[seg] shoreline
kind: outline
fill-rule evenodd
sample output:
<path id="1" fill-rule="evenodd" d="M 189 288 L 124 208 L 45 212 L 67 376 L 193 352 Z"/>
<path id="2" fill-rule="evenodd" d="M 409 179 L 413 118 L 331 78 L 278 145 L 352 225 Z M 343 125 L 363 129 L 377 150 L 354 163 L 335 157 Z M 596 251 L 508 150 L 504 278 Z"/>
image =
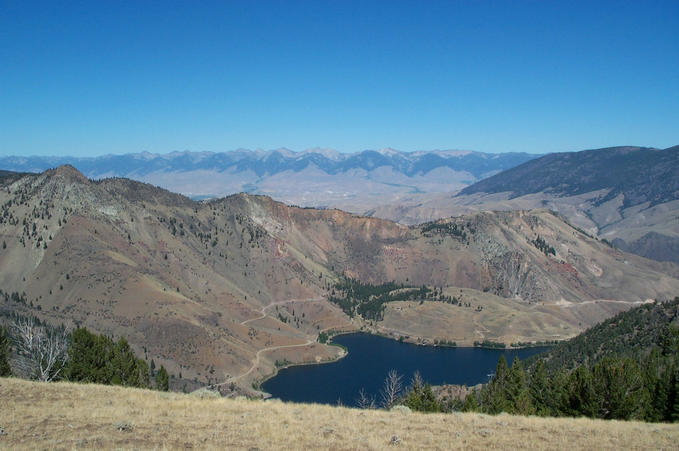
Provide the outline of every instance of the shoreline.
<path id="1" fill-rule="evenodd" d="M 498 346 L 490 346 L 462 344 L 451 345 L 429 342 L 417 342 L 416 339 L 425 340 L 429 340 L 422 337 L 417 337 L 407 336 L 410 337 L 405 339 L 406 335 L 401 335 L 397 337 L 387 332 L 383 332 L 372 328 L 365 329 L 350 333 L 365 333 L 391 339 L 402 343 L 411 344 L 419 346 L 442 348 L 449 348 L 453 349 L 458 348 L 472 348 L 504 350 L 518 350 L 539 347 L 552 347 L 566 340 L 557 340 L 557 343 L 541 343 L 537 342 L 533 344 L 527 343 L 521 346 L 517 346 L 505 345 L 504 347 Z"/>
<path id="2" fill-rule="evenodd" d="M 307 362 L 291 363 L 278 367 L 274 366 L 274 371 L 261 379 L 253 381 L 258 388 L 251 388 L 264 395 L 263 399 L 274 399 L 271 394 L 261 389 L 262 385 L 272 378 L 276 377 L 281 370 L 293 367 L 303 366 L 320 365 L 338 362 L 349 354 L 349 349 L 345 346 L 338 343 L 333 343 L 332 339 L 341 335 L 359 334 L 372 335 L 392 340 L 400 343 L 421 346 L 438 348 L 461 349 L 469 348 L 474 349 L 482 349 L 502 351 L 511 351 L 541 347 L 552 347 L 556 344 L 535 344 L 526 346 L 514 347 L 504 347 L 504 348 L 489 346 L 452 346 L 429 343 L 418 343 L 410 341 L 400 340 L 389 335 L 372 330 L 359 330 L 350 331 L 343 331 L 330 335 L 325 345 L 339 347 L 345 352 L 336 358 L 331 360 Z"/>
<path id="3" fill-rule="evenodd" d="M 347 331 L 343 332 L 339 332 L 328 337 L 328 341 L 321 344 L 338 347 L 343 350 L 343 354 L 339 356 L 335 359 L 323 361 L 314 361 L 294 363 L 290 363 L 279 367 L 274 365 L 274 371 L 261 379 L 253 381 L 253 384 L 256 384 L 258 388 L 256 389 L 253 387 L 251 388 L 267 396 L 262 399 L 271 399 L 273 395 L 261 389 L 262 385 L 267 381 L 278 375 L 279 371 L 288 368 L 300 366 L 306 366 L 327 364 L 337 362 L 349 354 L 348 348 L 339 344 L 332 343 L 332 338 L 343 335 L 347 335 L 355 333 L 362 333 L 355 331 Z"/>

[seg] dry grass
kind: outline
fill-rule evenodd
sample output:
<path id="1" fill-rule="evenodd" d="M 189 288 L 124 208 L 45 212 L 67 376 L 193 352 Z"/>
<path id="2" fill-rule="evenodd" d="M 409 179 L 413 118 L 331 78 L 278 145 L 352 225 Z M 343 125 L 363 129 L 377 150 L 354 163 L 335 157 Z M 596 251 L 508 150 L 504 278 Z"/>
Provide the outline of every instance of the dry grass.
<path id="1" fill-rule="evenodd" d="M 392 448 L 415 449 L 660 449 L 677 449 L 679 445 L 679 425 L 609 422 L 582 419 L 544 419 L 532 417 L 492 416 L 473 414 L 404 414 L 395 412 L 367 411 L 316 405 L 286 404 L 276 401 L 256 401 L 225 399 L 202 399 L 189 395 L 112 387 L 63 383 L 42 384 L 13 379 L 0 379 L 0 426 L 7 434 L 0 436 L 0 448 L 62 449 L 83 448 L 109 448 L 292 449 L 377 449 Z M 391 445 L 393 435 L 399 437 L 397 446 Z"/>
<path id="2" fill-rule="evenodd" d="M 462 303 L 470 305 L 465 307 L 437 302 L 426 302 L 422 304 L 410 301 L 388 303 L 383 320 L 377 329 L 388 334 L 393 331 L 397 335 L 408 335 L 412 337 L 420 337 L 428 341 L 441 340 L 455 341 L 459 346 L 472 346 L 475 341 L 491 340 L 508 344 L 518 342 L 562 340 L 570 338 L 617 313 L 628 309 L 639 304 L 602 300 L 574 303 L 563 306 L 556 302 L 529 303 L 467 288 L 448 287 L 444 290 L 446 295 L 458 298 Z M 479 306 L 483 307 L 482 311 L 476 311 Z"/>

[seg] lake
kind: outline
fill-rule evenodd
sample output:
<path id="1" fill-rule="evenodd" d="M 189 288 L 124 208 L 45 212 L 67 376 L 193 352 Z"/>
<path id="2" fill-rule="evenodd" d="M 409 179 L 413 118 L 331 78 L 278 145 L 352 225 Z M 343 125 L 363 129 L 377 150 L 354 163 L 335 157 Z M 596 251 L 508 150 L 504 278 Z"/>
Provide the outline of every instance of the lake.
<path id="1" fill-rule="evenodd" d="M 548 349 L 544 347 L 509 350 L 474 348 L 457 348 L 420 346 L 364 333 L 336 336 L 333 341 L 348 348 L 350 354 L 336 362 L 316 365 L 296 366 L 283 369 L 274 377 L 263 383 L 261 389 L 284 401 L 335 404 L 340 400 L 344 405 L 354 405 L 360 389 L 379 399 L 379 393 L 388 372 L 394 368 L 404 379 L 404 385 L 408 385 L 414 372 L 419 371 L 425 381 L 433 385 L 448 384 L 460 384 L 473 385 L 488 381 L 488 375 L 494 372 L 500 355 L 504 354 L 510 365 L 515 356 L 523 359 Z"/>

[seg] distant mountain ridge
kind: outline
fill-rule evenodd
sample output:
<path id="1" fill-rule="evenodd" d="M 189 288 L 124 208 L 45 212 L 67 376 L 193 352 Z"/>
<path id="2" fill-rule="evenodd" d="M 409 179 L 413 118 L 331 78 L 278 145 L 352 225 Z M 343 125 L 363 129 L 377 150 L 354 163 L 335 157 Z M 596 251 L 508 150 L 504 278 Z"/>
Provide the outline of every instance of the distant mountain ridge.
<path id="1" fill-rule="evenodd" d="M 38 173 L 51 168 L 67 164 L 75 167 L 89 178 L 124 177 L 148 183 L 198 199 L 224 196 L 241 192 L 267 195 L 289 204 L 317 207 L 335 207 L 358 213 L 390 201 L 396 201 L 405 194 L 456 191 L 481 179 L 523 163 L 538 156 L 525 153 L 490 154 L 478 152 L 454 150 L 403 152 L 392 149 L 370 150 L 353 153 L 341 153 L 331 149 L 312 149 L 300 152 L 284 149 L 251 151 L 242 149 L 226 152 L 174 152 L 166 154 L 141 153 L 121 155 L 109 155 L 89 158 L 40 156 L 26 157 L 9 156 L 0 158 L 0 168 L 13 171 Z"/>
<path id="2" fill-rule="evenodd" d="M 407 224 L 417 224 L 443 217 L 459 215 L 481 210 L 503 210 L 547 208 L 562 214 L 572 223 L 592 234 L 608 240 L 621 249 L 656 260 L 679 262 L 679 146 L 662 149 L 632 146 L 622 146 L 576 152 L 548 154 L 484 179 L 455 193 L 432 195 L 413 195 L 390 205 L 386 205 L 368 212 L 373 216 L 394 220 Z"/>
<path id="3" fill-rule="evenodd" d="M 622 194 L 625 207 L 647 202 L 651 206 L 674 200 L 679 199 L 679 146 L 662 150 L 653 148 L 625 146 L 568 153 L 557 153 L 546 155 L 495 175 L 461 190 L 458 196 L 479 193 L 491 193 L 512 192 L 512 198 L 534 193 L 544 192 L 564 197 L 584 194 L 599 190 L 608 191 L 595 202 L 600 205 Z"/>
<path id="4" fill-rule="evenodd" d="M 228 170 L 252 171 L 259 177 L 290 171 L 299 172 L 312 164 L 329 174 L 337 174 L 355 169 L 371 170 L 386 166 L 406 175 L 425 174 L 437 168 L 444 167 L 467 172 L 478 178 L 513 167 L 538 156 L 525 153 L 506 153 L 496 154 L 455 150 L 403 152 L 392 149 L 369 150 L 353 153 L 343 153 L 330 149 L 313 149 L 297 152 L 283 148 L 267 151 L 236 150 L 225 152 L 173 152 L 165 154 L 156 154 L 147 152 L 93 157 L 9 156 L 0 158 L 0 168 L 18 172 L 41 172 L 47 169 L 66 164 L 74 166 L 90 179 L 105 176 L 127 176 L 131 174 L 144 175 L 161 170 L 170 171 L 214 170 L 221 172 Z"/>

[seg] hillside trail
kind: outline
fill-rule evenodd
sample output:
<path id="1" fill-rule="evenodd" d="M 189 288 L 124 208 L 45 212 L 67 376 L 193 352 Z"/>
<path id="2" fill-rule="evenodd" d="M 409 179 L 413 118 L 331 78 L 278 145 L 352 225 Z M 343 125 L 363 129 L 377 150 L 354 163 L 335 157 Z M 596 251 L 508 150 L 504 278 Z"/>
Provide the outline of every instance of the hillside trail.
<path id="1" fill-rule="evenodd" d="M 213 385 L 216 386 L 221 386 L 235 382 L 251 374 L 260 363 L 260 358 L 262 353 L 275 350 L 287 348 L 301 347 L 316 343 L 312 340 L 308 339 L 305 343 L 286 345 L 281 345 L 264 348 L 256 352 L 255 358 L 250 368 L 244 373 L 240 375 L 230 377 L 223 382 Z M 326 299 L 322 297 L 316 297 L 318 298 L 298 299 L 292 299 L 274 302 L 267 305 L 260 309 L 260 316 L 242 321 L 240 324 L 245 325 L 251 322 L 267 317 L 267 310 L 275 306 L 291 303 L 314 302 L 318 302 Z"/>
<path id="2" fill-rule="evenodd" d="M 232 383 L 237 381 L 247 376 L 252 373 L 259 364 L 260 360 L 260 357 L 262 353 L 274 350 L 286 348 L 290 348 L 307 346 L 316 342 L 308 339 L 305 343 L 287 345 L 283 345 L 275 346 L 264 348 L 260 350 L 256 353 L 255 359 L 251 367 L 244 373 L 238 376 L 230 377 L 226 381 L 213 385 L 216 386 L 220 386 Z"/>
<path id="3" fill-rule="evenodd" d="M 267 315 L 266 311 L 271 308 L 278 305 L 283 305 L 288 303 L 292 303 L 299 302 L 297 303 L 310 302 L 318 302 L 326 299 L 322 297 L 315 297 L 317 298 L 297 299 L 292 299 L 274 302 L 269 304 L 265 306 L 260 309 L 260 315 L 261 316 L 241 321 L 240 325 L 245 325 L 251 322 L 265 318 Z"/>

